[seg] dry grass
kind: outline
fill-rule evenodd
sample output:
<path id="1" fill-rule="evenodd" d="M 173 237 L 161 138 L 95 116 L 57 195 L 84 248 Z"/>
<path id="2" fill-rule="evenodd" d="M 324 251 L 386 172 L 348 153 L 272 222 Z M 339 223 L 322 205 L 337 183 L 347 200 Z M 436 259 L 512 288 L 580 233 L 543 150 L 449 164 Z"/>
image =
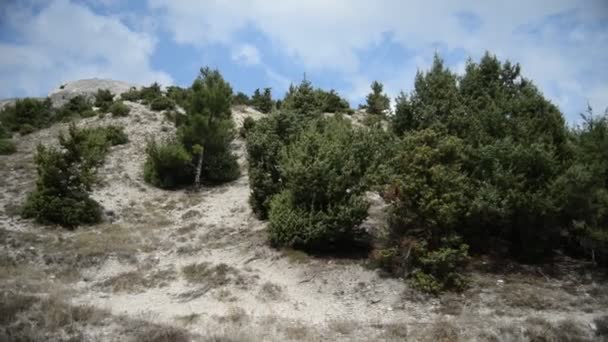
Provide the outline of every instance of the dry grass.
<path id="1" fill-rule="evenodd" d="M 563 292 L 555 290 L 543 288 L 538 288 L 530 284 L 523 284 L 522 283 L 505 285 L 500 294 L 503 302 L 510 307 L 537 310 L 548 310 L 561 308 L 562 304 L 567 302 L 567 294 Z"/>
<path id="2" fill-rule="evenodd" d="M 136 332 L 134 340 L 136 342 L 188 342 L 192 341 L 192 338 L 188 332 L 182 329 L 170 326 L 163 325 L 149 324 L 145 324 L 138 329 L 140 330 Z"/>
<path id="3" fill-rule="evenodd" d="M 231 306 L 228 310 L 227 314 L 223 316 L 217 317 L 217 321 L 221 323 L 230 323 L 238 325 L 241 325 L 249 321 L 249 316 L 243 308 L 235 306 Z"/>
<path id="4" fill-rule="evenodd" d="M 328 321 L 327 324 L 329 329 L 338 333 L 342 335 L 351 335 L 356 328 L 356 324 L 353 321 L 340 318 L 336 318 Z"/>
<path id="5" fill-rule="evenodd" d="M 112 277 L 102 282 L 100 285 L 105 288 L 109 288 L 114 292 L 128 292 L 132 293 L 151 288 L 155 288 L 167 286 L 168 283 L 176 279 L 176 271 L 172 268 L 168 268 L 166 269 L 153 271 L 147 274 L 142 270 L 125 272 Z"/>
<path id="6" fill-rule="evenodd" d="M 549 322 L 542 318 L 536 317 L 532 317 L 525 320 L 524 325 L 525 328 L 524 335 L 529 341 L 557 341 L 558 337 L 554 328 Z"/>
<path id="7" fill-rule="evenodd" d="M 181 324 L 185 326 L 191 325 L 197 322 L 200 318 L 200 314 L 192 313 L 188 315 L 179 316 L 175 317 L 175 320 L 179 322 Z"/>
<path id="8" fill-rule="evenodd" d="M 425 335 L 428 341 L 439 342 L 454 342 L 458 341 L 459 337 L 459 332 L 456 326 L 451 323 L 447 321 L 437 321 L 431 325 Z"/>
<path id="9" fill-rule="evenodd" d="M 181 215 L 181 219 L 184 220 L 188 220 L 200 217 L 201 213 L 199 211 L 195 210 L 190 210 Z"/>
<path id="10" fill-rule="evenodd" d="M 219 301 L 222 302 L 235 302 L 239 299 L 238 298 L 232 294 L 232 292 L 226 289 L 220 289 L 220 290 L 214 293 L 214 298 Z"/>
<path id="11" fill-rule="evenodd" d="M 202 283 L 211 289 L 227 285 L 227 284 L 232 283 L 239 285 L 246 285 L 245 277 L 235 268 L 223 263 L 213 266 L 209 263 L 204 262 L 202 263 L 196 263 L 190 264 L 182 268 L 182 274 L 187 281 L 191 283 Z"/>
<path id="12" fill-rule="evenodd" d="M 79 230 L 71 236 L 64 237 L 60 236 L 58 241 L 51 248 L 58 252 L 66 254 L 68 251 L 76 256 L 76 258 L 85 262 L 85 266 L 90 263 L 97 264 L 104 260 L 109 256 L 114 255 L 124 259 L 131 259 L 138 249 L 142 244 L 142 239 L 136 237 L 136 232 L 117 224 L 108 224 L 99 226 L 94 229 L 83 229 Z"/>
<path id="13" fill-rule="evenodd" d="M 286 326 L 282 329 L 286 337 L 291 340 L 300 341 L 309 340 L 310 334 L 311 336 L 311 331 L 309 327 L 303 324 L 299 323 L 293 323 L 295 324 L 290 324 Z"/>
<path id="14" fill-rule="evenodd" d="M 105 323 L 105 318 L 109 317 L 109 313 L 85 305 L 73 306 L 66 303 L 62 296 L 56 294 L 45 297 L 40 297 L 5 291 L 0 294 L 0 326 L 4 327 L 0 332 L 7 336 L 9 340 L 22 341 L 71 340 L 75 341 L 84 340 L 84 334 L 92 325 L 101 325 Z"/>
<path id="15" fill-rule="evenodd" d="M 463 308 L 463 303 L 466 299 L 453 294 L 447 294 L 442 296 L 440 300 L 441 305 L 439 308 L 439 312 L 445 315 L 454 315 L 454 316 L 458 315 L 462 312 Z"/>
<path id="16" fill-rule="evenodd" d="M 266 301 L 276 301 L 280 300 L 283 296 L 283 292 L 282 288 L 278 285 L 270 282 L 265 282 L 260 288 L 258 295 L 258 299 L 259 298 Z"/>
<path id="17" fill-rule="evenodd" d="M 408 329 L 406 323 L 390 323 L 383 325 L 384 334 L 383 334 L 386 339 L 391 340 L 405 340 L 408 335 Z"/>
<path id="18" fill-rule="evenodd" d="M 180 235 L 184 235 L 192 232 L 196 230 L 197 226 L 197 224 L 195 223 L 191 223 L 187 225 L 179 228 L 176 231 L 176 233 Z"/>

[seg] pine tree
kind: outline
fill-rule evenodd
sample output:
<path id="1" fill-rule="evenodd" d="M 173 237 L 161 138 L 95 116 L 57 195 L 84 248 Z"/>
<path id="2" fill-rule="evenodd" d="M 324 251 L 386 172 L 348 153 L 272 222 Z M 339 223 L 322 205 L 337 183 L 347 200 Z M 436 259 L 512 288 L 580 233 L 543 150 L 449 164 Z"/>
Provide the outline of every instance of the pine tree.
<path id="1" fill-rule="evenodd" d="M 234 136 L 234 129 L 231 117 L 232 89 L 217 70 L 212 70 L 208 68 L 202 68 L 199 76 L 192 86 L 192 92 L 190 104 L 185 124 L 180 127 L 179 134 L 181 140 L 187 150 L 194 158 L 200 166 L 194 176 L 193 183 L 199 177 L 210 182 L 221 182 L 238 178 L 238 166 L 236 158 L 230 149 L 230 144 Z"/>
<path id="2" fill-rule="evenodd" d="M 367 105 L 367 112 L 371 114 L 379 115 L 383 115 L 385 111 L 390 108 L 390 100 L 387 95 L 382 93 L 383 91 L 383 84 L 377 81 L 373 81 L 371 85 L 372 92 L 368 95 L 366 99 Z"/>

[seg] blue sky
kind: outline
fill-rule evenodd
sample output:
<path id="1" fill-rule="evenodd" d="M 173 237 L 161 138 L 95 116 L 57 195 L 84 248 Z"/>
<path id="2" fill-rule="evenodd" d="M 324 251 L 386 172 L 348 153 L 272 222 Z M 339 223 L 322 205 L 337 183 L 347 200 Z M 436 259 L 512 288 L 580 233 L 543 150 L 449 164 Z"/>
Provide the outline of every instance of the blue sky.
<path id="1" fill-rule="evenodd" d="M 461 73 L 468 58 L 478 59 L 487 50 L 501 58 L 521 63 L 524 76 L 532 79 L 551 100 L 560 107 L 570 122 L 574 123 L 589 102 L 599 114 L 608 106 L 608 1 L 539 0 L 535 1 L 490 1 L 314 0 L 301 1 L 233 0 L 152 0 L 132 1 L 110 0 L 2 0 L 0 7 L 0 97 L 41 96 L 66 81 L 93 77 L 112 78 L 142 85 L 157 81 L 163 84 L 189 85 L 202 65 L 219 68 L 235 89 L 250 93 L 257 87 L 272 87 L 275 96 L 282 96 L 291 82 L 298 83 L 305 73 L 315 86 L 336 89 L 355 106 L 363 100 L 373 79 L 381 80 L 390 96 L 412 89 L 415 71 L 428 69 L 435 52 L 439 53 L 453 70 Z"/>

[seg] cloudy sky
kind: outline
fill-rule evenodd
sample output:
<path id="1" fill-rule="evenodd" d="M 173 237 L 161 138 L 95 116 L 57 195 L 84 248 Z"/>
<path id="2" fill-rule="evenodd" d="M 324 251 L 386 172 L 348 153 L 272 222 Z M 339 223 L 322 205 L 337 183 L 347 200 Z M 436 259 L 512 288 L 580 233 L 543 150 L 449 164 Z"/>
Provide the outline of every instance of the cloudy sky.
<path id="1" fill-rule="evenodd" d="M 362 101 L 373 79 L 382 81 L 390 95 L 411 90 L 416 71 L 428 69 L 434 53 L 438 52 L 452 69 L 462 72 L 467 58 L 478 59 L 487 50 L 501 58 L 521 63 L 524 76 L 532 79 L 552 101 L 560 107 L 570 122 L 574 122 L 589 102 L 598 113 L 608 107 L 608 0 L 568 1 L 564 0 L 508 1 L 465 0 L 461 1 L 347 0 L 273 0 L 150 0 L 132 1 L 110 0 L 0 0 L 0 98 L 20 96 L 41 96 L 65 81 L 95 77 L 112 78 L 146 85 L 154 81 L 164 84 L 190 85 L 199 68 L 206 65 L 219 68 L 235 89 L 250 93 L 257 87 L 272 87 L 274 94 L 282 96 L 291 82 L 298 83 L 305 73 L 315 86 L 336 89 L 355 106 Z"/>

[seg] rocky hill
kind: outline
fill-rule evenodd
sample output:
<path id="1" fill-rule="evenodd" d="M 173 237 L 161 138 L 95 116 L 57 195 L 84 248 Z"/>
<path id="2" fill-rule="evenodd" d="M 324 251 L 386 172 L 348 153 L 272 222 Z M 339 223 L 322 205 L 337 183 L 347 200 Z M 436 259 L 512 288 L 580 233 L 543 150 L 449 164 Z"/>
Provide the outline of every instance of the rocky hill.
<path id="1" fill-rule="evenodd" d="M 474 263 L 475 270 L 470 288 L 462 294 L 448 294 L 437 297 L 424 296 L 410 288 L 402 279 L 388 278 L 359 259 L 309 256 L 301 252 L 275 249 L 267 245 L 265 223 L 255 218 L 248 203 L 249 191 L 244 141 L 238 137 L 232 146 L 238 153 L 242 176 L 234 182 L 216 187 L 205 187 L 199 192 L 161 190 L 144 183 L 142 167 L 147 138 L 168 136 L 176 130 L 164 114 L 139 103 L 125 102 L 132 112 L 126 117 L 94 117 L 78 120 L 77 126 L 123 125 L 129 138 L 129 144 L 113 147 L 99 173 L 99 181 L 92 195 L 105 209 L 105 223 L 72 231 L 38 225 L 17 215 L 19 205 L 34 186 L 36 174 L 33 158 L 36 144 L 55 144 L 57 134 L 68 127 L 63 123 L 16 139 L 18 153 L 0 157 L 0 283 L 2 308 L 18 316 L 23 331 L 45 338 L 50 336 L 80 340 L 191 341 L 520 341 L 591 341 L 600 327 L 596 317 L 608 307 L 608 287 L 603 278 L 583 263 L 565 260 L 560 274 L 546 274 L 542 269 L 483 260 Z M 52 91 L 49 96 L 57 106 L 77 95 L 91 95 L 100 88 L 107 88 L 117 95 L 135 86 L 123 82 L 93 79 L 68 83 Z M 377 194 L 369 193 L 372 204 L 366 225 L 372 229 L 384 223 L 385 204 Z M 247 116 L 258 120 L 265 116 L 250 107 L 233 107 L 233 119 L 238 127 Z M 0 335 L 3 324 L 16 323 L 0 314 Z"/>

